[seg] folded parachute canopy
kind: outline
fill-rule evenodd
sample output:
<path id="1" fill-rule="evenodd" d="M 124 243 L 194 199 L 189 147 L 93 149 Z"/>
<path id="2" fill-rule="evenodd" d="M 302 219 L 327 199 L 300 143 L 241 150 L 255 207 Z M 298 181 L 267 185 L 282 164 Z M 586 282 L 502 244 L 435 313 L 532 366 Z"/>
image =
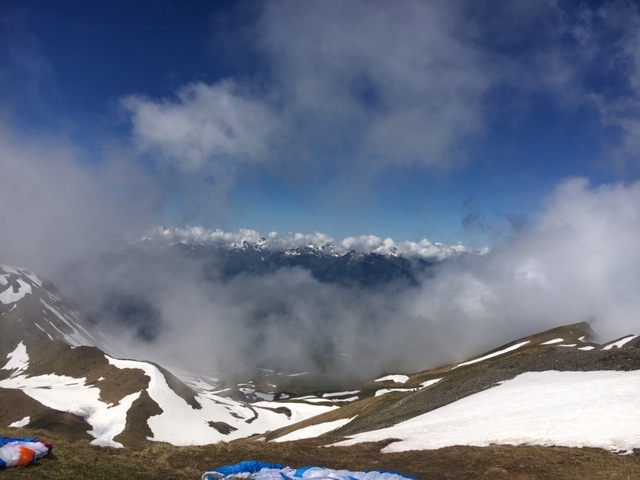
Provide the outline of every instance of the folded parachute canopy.
<path id="1" fill-rule="evenodd" d="M 321 467 L 311 466 L 295 469 L 277 464 L 271 464 L 255 461 L 245 461 L 232 465 L 224 466 L 206 473 L 202 476 L 202 480 L 213 480 L 237 478 L 245 478 L 259 480 L 296 480 L 303 479 L 326 480 L 418 480 L 417 478 L 393 472 L 377 471 L 358 472 L 343 470 L 335 470 Z"/>
<path id="2" fill-rule="evenodd" d="M 52 447 L 51 443 L 31 438 L 22 438 L 0 437 L 0 469 L 7 467 L 24 466 L 34 463 L 36 459 L 42 458 L 48 454 Z"/>

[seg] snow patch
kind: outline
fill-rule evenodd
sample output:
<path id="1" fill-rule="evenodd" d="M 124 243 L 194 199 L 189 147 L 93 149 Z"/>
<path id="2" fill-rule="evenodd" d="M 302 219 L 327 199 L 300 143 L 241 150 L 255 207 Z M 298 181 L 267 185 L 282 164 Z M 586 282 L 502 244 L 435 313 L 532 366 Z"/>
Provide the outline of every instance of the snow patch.
<path id="1" fill-rule="evenodd" d="M 434 384 L 440 381 L 442 379 L 440 378 L 429 380 L 421 383 L 419 387 L 413 388 L 399 388 L 381 389 L 375 392 L 376 397 L 384 395 L 389 393 L 396 392 L 415 392 Z"/>
<path id="2" fill-rule="evenodd" d="M 391 438 L 401 439 L 384 448 L 383 452 L 435 449 L 456 445 L 487 446 L 491 444 L 532 445 L 601 448 L 614 451 L 627 451 L 640 446 L 640 411 L 637 407 L 637 400 L 640 396 L 640 371 L 623 372 L 618 371 L 570 372 L 545 371 L 524 373 L 495 387 L 465 398 L 389 428 L 358 434 L 337 445 L 350 445 L 361 442 L 373 442 Z"/>
<path id="3" fill-rule="evenodd" d="M 613 348 L 620 348 L 627 343 L 637 337 L 636 335 L 632 335 L 625 337 L 615 342 L 608 344 L 601 349 L 603 350 L 609 350 Z"/>
<path id="4" fill-rule="evenodd" d="M 7 265 L 1 264 L 0 263 L 0 267 L 6 274 L 20 275 L 20 272 L 16 269 L 13 267 Z"/>
<path id="5" fill-rule="evenodd" d="M 28 367 L 29 361 L 29 356 L 25 344 L 21 341 L 12 352 L 11 352 L 6 356 L 9 360 L 2 369 L 5 370 L 18 370 L 12 375 L 18 375 Z"/>
<path id="6" fill-rule="evenodd" d="M 113 438 L 124 430 L 127 412 L 140 393 L 136 392 L 121 399 L 118 405 L 113 406 L 100 400 L 100 390 L 95 387 L 86 385 L 86 379 L 49 374 L 32 377 L 27 377 L 23 375 L 13 376 L 0 382 L 0 388 L 20 389 L 26 394 L 46 407 L 80 416 L 92 426 L 92 430 L 87 431 L 95 438 L 91 443 L 95 445 L 105 446 L 122 447 L 120 443 L 113 441 Z"/>
<path id="7" fill-rule="evenodd" d="M 354 391 L 334 392 L 330 393 L 326 393 L 322 395 L 325 398 L 340 397 L 344 397 L 350 395 L 355 395 L 361 392 L 359 391 L 361 390 L 352 390 Z"/>
<path id="8" fill-rule="evenodd" d="M 318 403 L 325 404 L 328 402 L 332 402 L 333 400 L 331 399 L 313 396 L 305 396 L 301 397 L 297 397 L 295 400 L 297 402 L 314 403 Z"/>
<path id="9" fill-rule="evenodd" d="M 305 372 L 293 373 L 289 374 L 285 374 L 284 376 L 289 377 L 293 377 L 304 376 L 310 374 L 310 371 L 303 371 Z"/>
<path id="10" fill-rule="evenodd" d="M 34 321 L 33 325 L 47 335 L 49 339 L 53 341 L 54 339 L 45 329 L 36 323 Z"/>
<path id="11" fill-rule="evenodd" d="M 341 419 L 323 423 L 302 428 L 281 437 L 274 439 L 275 442 L 293 441 L 302 439 L 313 438 L 337 429 L 349 423 L 353 418 Z"/>
<path id="12" fill-rule="evenodd" d="M 523 342 L 513 345 L 502 350 L 491 353 L 482 357 L 465 362 L 461 363 L 451 369 L 459 368 L 459 367 L 476 363 L 498 356 L 515 350 L 531 342 L 528 340 Z"/>
<path id="13" fill-rule="evenodd" d="M 22 272 L 24 276 L 25 276 L 30 280 L 36 285 L 41 288 L 43 284 L 43 281 L 38 277 L 36 275 L 29 271 L 23 270 Z"/>
<path id="14" fill-rule="evenodd" d="M 394 383 L 398 383 L 402 384 L 406 383 L 409 379 L 410 378 L 406 375 L 389 375 L 382 377 L 375 380 L 377 382 L 393 381 Z"/>
<path id="15" fill-rule="evenodd" d="M 18 302 L 20 300 L 26 295 L 32 293 L 32 289 L 31 285 L 25 282 L 22 279 L 18 278 L 16 280 L 18 287 L 17 292 L 13 286 L 9 286 L 5 291 L 0 292 L 0 303 L 7 304 Z"/>
<path id="16" fill-rule="evenodd" d="M 10 424 L 9 423 L 9 427 L 14 428 L 19 428 L 27 426 L 30 422 L 30 416 L 26 416 L 22 419 L 14 422 Z"/>
<path id="17" fill-rule="evenodd" d="M 333 402 L 340 403 L 349 403 L 357 400 L 360 398 L 357 396 L 351 396 L 353 397 L 341 398 L 337 398 L 329 399 Z"/>

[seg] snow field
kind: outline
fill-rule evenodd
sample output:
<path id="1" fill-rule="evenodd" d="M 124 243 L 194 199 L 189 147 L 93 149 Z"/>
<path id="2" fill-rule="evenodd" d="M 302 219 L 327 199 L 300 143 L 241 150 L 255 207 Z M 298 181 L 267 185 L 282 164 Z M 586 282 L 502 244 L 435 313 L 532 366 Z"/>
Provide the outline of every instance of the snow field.
<path id="1" fill-rule="evenodd" d="M 314 438 L 337 429 L 349 423 L 354 417 L 350 418 L 342 419 L 304 427 L 274 440 L 276 442 L 280 442 L 291 441 L 310 438 Z"/>
<path id="2" fill-rule="evenodd" d="M 327 407 L 290 403 L 255 402 L 249 406 L 226 398 L 204 393 L 195 397 L 202 408 L 198 409 L 192 408 L 169 387 L 163 374 L 154 365 L 139 361 L 115 359 L 107 356 L 110 363 L 118 368 L 133 368 L 143 370 L 150 380 L 147 390 L 150 397 L 159 405 L 163 412 L 148 419 L 148 424 L 153 433 L 151 440 L 168 442 L 175 445 L 201 445 L 240 438 L 282 427 L 325 412 L 338 407 Z M 226 436 L 209 425 L 210 421 L 223 422 L 236 429 Z M 291 418 L 268 409 L 278 407 L 288 407 L 291 412 Z"/>
<path id="3" fill-rule="evenodd" d="M 623 372 L 618 371 L 570 372 L 545 371 L 524 373 L 491 389 L 475 394 L 448 405 L 388 428 L 356 435 L 336 445 L 344 445 L 395 438 L 401 439 L 387 446 L 383 452 L 435 449 L 456 445 L 487 446 L 491 444 L 533 445 L 601 448 L 614 451 L 627 451 L 640 446 L 640 410 L 636 407 L 640 395 L 640 371 Z"/>
<path id="4" fill-rule="evenodd" d="M 118 442 L 113 441 L 113 437 L 121 433 L 125 426 L 127 412 L 134 400 L 138 398 L 140 392 L 133 393 L 122 399 L 117 406 L 108 404 L 100 400 L 100 391 L 97 387 L 85 385 L 86 379 L 49 374 L 39 376 L 29 377 L 22 375 L 15 375 L 0 382 L 0 387 L 5 388 L 19 389 L 32 398 L 47 407 L 57 410 L 71 413 L 81 417 L 90 424 L 92 428 L 88 433 L 95 437 L 91 444 L 107 446 L 122 447 Z"/>

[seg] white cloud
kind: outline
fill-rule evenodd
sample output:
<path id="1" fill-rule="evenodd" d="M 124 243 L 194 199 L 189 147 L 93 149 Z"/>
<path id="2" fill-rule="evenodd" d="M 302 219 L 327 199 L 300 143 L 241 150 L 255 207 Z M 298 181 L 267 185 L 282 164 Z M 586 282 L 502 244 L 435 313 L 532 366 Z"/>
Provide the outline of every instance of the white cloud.
<path id="1" fill-rule="evenodd" d="M 136 147 L 184 172 L 195 172 L 235 174 L 235 166 L 278 160 L 296 166 L 302 165 L 301 171 L 354 164 L 371 168 L 389 165 L 416 164 L 445 170 L 464 163 L 470 140 L 484 131 L 484 95 L 496 79 L 481 49 L 467 33 L 469 21 L 459 9 L 444 4 L 410 1 L 391 7 L 386 3 L 354 1 L 347 4 L 338 2 L 266 3 L 254 36 L 256 49 L 269 66 L 268 75 L 258 80 L 263 87 L 258 90 L 248 88 L 248 81 L 230 79 L 211 84 L 193 83 L 180 88 L 173 99 L 152 99 L 137 95 L 126 96 L 120 103 L 131 116 Z M 334 158 L 326 158 L 326 152 L 333 152 Z"/>
<path id="2" fill-rule="evenodd" d="M 618 164 L 626 164 L 640 142 L 638 122 L 640 83 L 637 27 L 640 23 L 638 9 L 624 2 L 612 2 L 598 8 L 577 7 L 551 2 L 509 2 L 475 3 L 406 1 L 392 7 L 386 2 L 315 2 L 267 2 L 256 25 L 250 25 L 255 51 L 263 66 L 260 77 L 229 79 L 210 84 L 192 83 L 177 90 L 175 98 L 151 99 L 136 94 L 122 99 L 123 108 L 131 115 L 134 142 L 139 150 L 182 174 L 206 174 L 219 183 L 223 177 L 232 183 L 246 166 L 279 164 L 281 173 L 298 183 L 304 178 L 338 184 L 336 178 L 349 178 L 352 192 L 379 176 L 380 170 L 419 166 L 445 171 L 467 163 L 470 151 L 495 122 L 527 120 L 541 98 L 565 115 L 587 114 L 602 126 L 617 129 L 620 137 L 611 143 Z M 594 134 L 603 141 L 607 132 Z"/>
<path id="3" fill-rule="evenodd" d="M 458 10 L 443 3 L 429 2 L 404 2 L 390 6 L 386 2 L 344 2 L 268 3 L 262 20 L 263 35 L 260 46 L 274 64 L 274 73 L 288 114 L 295 119 L 300 133 L 311 143 L 324 141 L 332 145 L 351 146 L 351 156 L 366 159 L 368 164 L 410 163 L 447 168 L 462 161 L 466 139 L 483 131 L 482 99 L 491 82 L 483 55 L 466 35 L 466 21 Z"/>
<path id="4" fill-rule="evenodd" d="M 277 143 L 282 132 L 282 121 L 264 101 L 242 91 L 231 79 L 210 85 L 199 82 L 187 85 L 178 91 L 175 99 L 155 100 L 136 95 L 123 98 L 121 104 L 131 115 L 134 139 L 137 148 L 186 173 L 225 173 L 233 169 L 235 165 L 245 163 L 264 162 L 270 159 L 272 146 Z"/>
<path id="5" fill-rule="evenodd" d="M 106 165 L 88 164 L 79 160 L 81 153 L 65 139 L 21 135 L 0 122 L 0 226 L 0 256 L 5 262 L 27 267 L 47 277 L 59 274 L 72 262 L 94 254 L 114 241 L 119 242 L 128 230 L 134 231 L 149 220 L 149 203 L 153 202 L 154 194 L 144 175 L 129 164 L 115 161 Z"/>
<path id="6" fill-rule="evenodd" d="M 607 340 L 637 331 L 637 313 L 640 309 L 640 227 L 640 182 L 629 185 L 617 184 L 591 188 L 585 178 L 568 179 L 558 185 L 532 231 L 522 233 L 509 243 L 495 248 L 490 254 L 463 265 L 452 265 L 424 284 L 424 289 L 415 295 L 410 305 L 415 314 L 444 328 L 452 328 L 465 338 L 467 331 L 473 330 L 478 339 L 499 336 L 505 340 L 563 324 L 587 321 Z"/>

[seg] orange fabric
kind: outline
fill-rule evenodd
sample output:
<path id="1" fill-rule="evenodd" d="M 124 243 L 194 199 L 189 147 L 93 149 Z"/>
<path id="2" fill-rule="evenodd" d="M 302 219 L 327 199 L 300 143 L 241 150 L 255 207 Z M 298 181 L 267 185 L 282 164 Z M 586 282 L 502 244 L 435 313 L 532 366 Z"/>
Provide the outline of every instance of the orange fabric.
<path id="1" fill-rule="evenodd" d="M 35 451 L 30 449 L 23 446 L 19 446 L 20 453 L 20 457 L 16 465 L 17 466 L 26 466 L 30 464 L 34 459 Z"/>

